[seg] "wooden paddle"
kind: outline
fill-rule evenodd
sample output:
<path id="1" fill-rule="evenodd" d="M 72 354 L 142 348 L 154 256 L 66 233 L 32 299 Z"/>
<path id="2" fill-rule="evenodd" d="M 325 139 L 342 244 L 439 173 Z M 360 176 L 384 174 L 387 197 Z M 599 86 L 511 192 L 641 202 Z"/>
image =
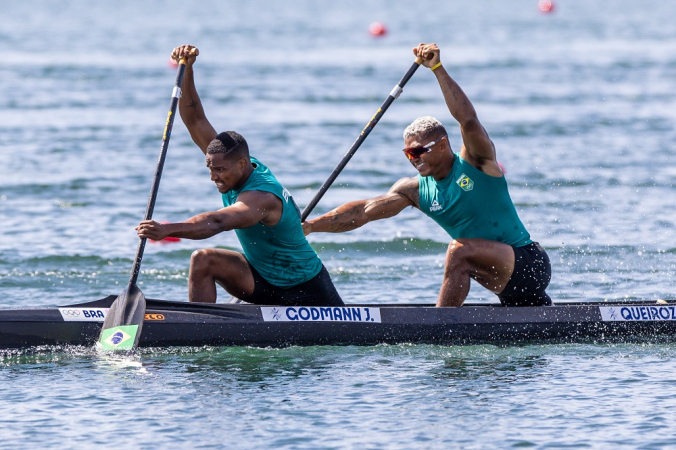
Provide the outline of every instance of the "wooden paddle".
<path id="1" fill-rule="evenodd" d="M 322 185 L 317 193 L 302 212 L 301 221 L 305 221 L 315 207 L 358 149 L 368 136 L 392 103 L 397 99 L 403 90 L 403 88 L 423 62 L 423 58 L 417 57 L 414 62 L 403 77 L 391 92 L 385 101 L 362 131 L 356 140 L 326 181 Z M 434 55 L 430 54 L 427 59 L 432 59 Z"/>
<path id="2" fill-rule="evenodd" d="M 128 286 L 114 301 L 105 318 L 98 343 L 103 350 L 131 350 L 137 347 L 143 324 L 146 307 L 146 301 L 143 294 L 136 284 L 140 269 L 146 242 L 146 238 L 140 238 L 131 275 Z M 162 140 L 161 149 L 145 214 L 145 220 L 151 220 L 153 213 L 163 168 L 179 99 L 181 95 L 181 87 L 186 67 L 186 59 L 184 56 L 179 62 L 177 74 Z M 197 55 L 196 49 L 192 49 L 193 54 Z"/>

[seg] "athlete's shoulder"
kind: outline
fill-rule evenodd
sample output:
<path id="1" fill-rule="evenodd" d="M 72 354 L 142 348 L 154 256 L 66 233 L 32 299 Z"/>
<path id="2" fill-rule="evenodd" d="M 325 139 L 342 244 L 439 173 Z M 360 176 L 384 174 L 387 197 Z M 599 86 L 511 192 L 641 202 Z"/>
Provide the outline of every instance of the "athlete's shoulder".
<path id="1" fill-rule="evenodd" d="M 254 169 L 249 178 L 245 184 L 245 190 L 251 190 L 261 186 L 268 186 L 281 187 L 281 185 L 268 167 L 252 156 L 251 161 L 254 166 Z"/>
<path id="2" fill-rule="evenodd" d="M 417 176 L 415 177 L 406 177 L 399 180 L 391 187 L 389 192 L 398 194 L 408 199 L 414 206 L 419 207 L 419 180 Z"/>
<path id="3" fill-rule="evenodd" d="M 478 171 L 490 176 L 499 178 L 504 175 L 502 170 L 496 158 L 478 159 L 474 157 L 463 147 L 460 153 L 456 153 L 456 156 L 459 161 L 458 169 L 461 169 L 465 167 L 470 166 Z"/>
<path id="4" fill-rule="evenodd" d="M 245 191 L 239 194 L 237 201 L 246 204 L 250 207 L 255 207 L 268 208 L 272 205 L 280 204 L 278 196 L 271 192 L 257 189 Z"/>

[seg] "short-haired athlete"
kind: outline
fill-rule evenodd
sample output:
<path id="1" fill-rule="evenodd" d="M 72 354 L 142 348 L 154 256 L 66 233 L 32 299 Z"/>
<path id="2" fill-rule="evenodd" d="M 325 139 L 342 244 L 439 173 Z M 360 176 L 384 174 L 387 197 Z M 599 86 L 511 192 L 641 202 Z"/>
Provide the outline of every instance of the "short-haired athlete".
<path id="1" fill-rule="evenodd" d="M 437 78 L 450 113 L 459 122 L 463 144 L 459 153 L 453 153 L 444 127 L 436 118 L 422 117 L 410 124 L 404 132 L 405 154 L 419 173 L 416 177 L 400 179 L 386 194 L 370 199 L 347 203 L 324 215 L 303 224 L 306 235 L 313 232 L 342 232 L 352 230 L 369 222 L 394 216 L 409 206 L 414 206 L 438 223 L 453 239 L 447 250 L 443 280 L 437 301 L 437 306 L 461 306 L 468 295 L 471 278 L 497 295 L 504 306 L 528 306 L 551 305 L 552 301 L 545 292 L 551 277 L 551 268 L 548 256 L 539 244 L 533 241 L 518 216 L 509 194 L 505 177 L 497 161 L 495 148 L 467 96 L 441 65 L 439 48 L 434 44 L 421 44 L 412 50 L 416 56 L 421 56 L 426 67 L 431 68 Z"/>
<path id="2" fill-rule="evenodd" d="M 192 239 L 206 239 L 224 231 L 235 231 L 245 254 L 229 250 L 209 248 L 195 251 L 191 258 L 189 278 L 189 301 L 215 303 L 217 296 L 216 282 L 230 294 L 249 303 L 290 306 L 339 306 L 344 304 L 336 290 L 325 267 L 304 236 L 300 218 L 300 212 L 289 192 L 284 188 L 265 165 L 250 155 L 246 140 L 239 133 L 228 131 L 218 134 L 207 119 L 194 84 L 193 66 L 198 52 L 192 53 L 193 46 L 185 45 L 172 50 L 172 59 L 187 58 L 187 65 L 182 87 L 183 94 L 179 102 L 180 115 L 193 140 L 206 156 L 206 162 L 212 180 L 221 194 L 224 207 L 216 211 L 199 214 L 180 223 L 161 224 L 154 221 L 143 221 L 137 228 L 139 237 L 160 240 L 168 236 Z"/>

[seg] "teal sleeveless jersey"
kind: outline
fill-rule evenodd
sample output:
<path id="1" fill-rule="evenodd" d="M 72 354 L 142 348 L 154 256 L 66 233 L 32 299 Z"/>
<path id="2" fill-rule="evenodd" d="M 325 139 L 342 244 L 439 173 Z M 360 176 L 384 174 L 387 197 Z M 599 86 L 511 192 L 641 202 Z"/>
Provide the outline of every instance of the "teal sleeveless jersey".
<path id="1" fill-rule="evenodd" d="M 505 243 L 515 247 L 522 247 L 533 242 L 518 215 L 508 192 L 507 184 L 504 177 L 492 177 L 482 172 L 463 159 L 456 153 L 452 170 L 442 181 L 436 181 L 432 176 L 424 177 L 418 175 L 419 187 L 419 204 L 421 211 L 434 220 L 454 239 L 467 238 L 481 238 Z"/>
<path id="2" fill-rule="evenodd" d="M 269 192 L 277 196 L 283 203 L 283 212 L 280 221 L 274 226 L 266 226 L 260 223 L 248 228 L 235 230 L 246 258 L 249 262 L 263 278 L 273 285 L 284 288 L 292 287 L 308 281 L 316 276 L 322 268 L 321 261 L 304 236 L 300 219 L 300 212 L 289 192 L 282 186 L 266 166 L 251 156 L 254 170 L 242 187 L 222 194 L 223 203 L 226 207 L 235 203 L 240 193 L 251 190 Z"/>

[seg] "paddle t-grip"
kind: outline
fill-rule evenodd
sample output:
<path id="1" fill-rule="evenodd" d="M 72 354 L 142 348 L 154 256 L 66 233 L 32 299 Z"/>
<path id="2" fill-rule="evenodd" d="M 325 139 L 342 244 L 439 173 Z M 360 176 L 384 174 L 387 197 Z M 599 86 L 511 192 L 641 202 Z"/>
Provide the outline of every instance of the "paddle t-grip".
<path id="1" fill-rule="evenodd" d="M 199 50 L 196 48 L 194 48 L 190 50 L 190 55 L 198 56 L 199 54 Z M 186 58 L 185 56 L 181 58 L 178 63 L 181 64 L 186 65 L 187 61 L 187 56 Z"/>
<path id="2" fill-rule="evenodd" d="M 418 56 L 415 60 L 416 61 L 414 62 L 421 66 L 424 61 L 422 57 Z M 429 53 L 426 58 L 428 60 L 430 60 L 434 58 L 434 53 Z"/>

